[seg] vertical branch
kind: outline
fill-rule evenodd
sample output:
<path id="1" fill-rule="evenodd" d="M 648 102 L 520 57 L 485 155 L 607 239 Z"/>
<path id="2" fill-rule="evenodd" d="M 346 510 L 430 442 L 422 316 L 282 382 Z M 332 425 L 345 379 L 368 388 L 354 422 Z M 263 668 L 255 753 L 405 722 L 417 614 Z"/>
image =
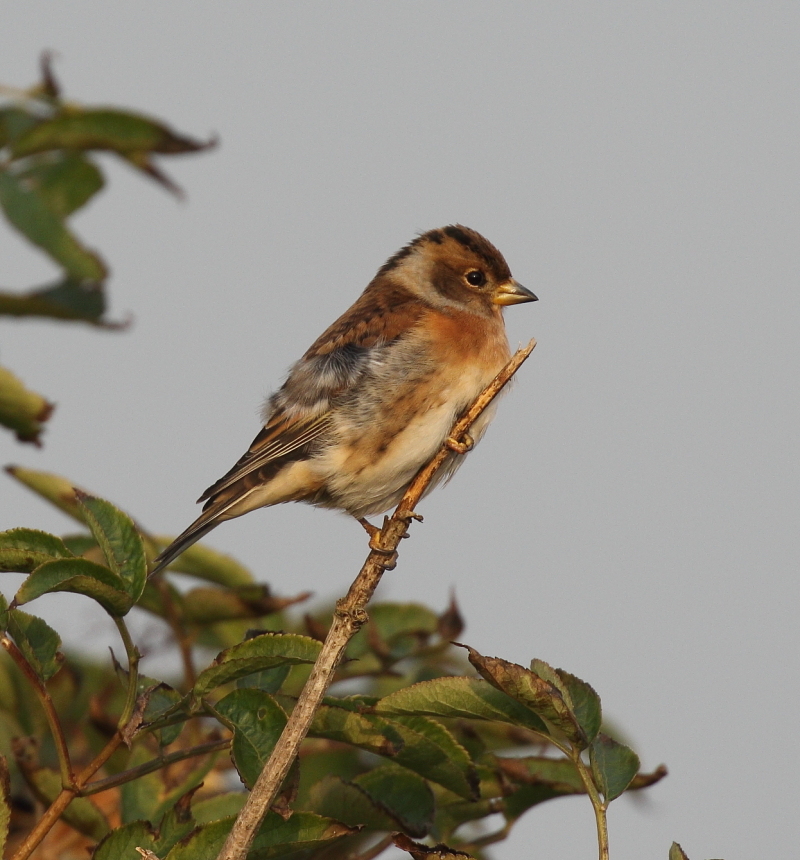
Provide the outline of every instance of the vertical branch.
<path id="1" fill-rule="evenodd" d="M 321 651 L 286 726 L 232 828 L 216 860 L 243 860 L 267 811 L 273 802 L 287 774 L 345 651 L 348 642 L 367 620 L 366 607 L 386 569 L 393 567 L 397 548 L 412 519 L 420 519 L 414 509 L 436 473 L 455 447 L 463 446 L 462 437 L 512 377 L 534 349 L 536 342 L 533 338 L 527 346 L 518 350 L 503 369 L 455 424 L 447 441 L 427 465 L 416 475 L 392 516 L 384 520 L 383 528 L 370 539 L 371 551 L 345 597 L 337 602 L 333 622 Z"/>

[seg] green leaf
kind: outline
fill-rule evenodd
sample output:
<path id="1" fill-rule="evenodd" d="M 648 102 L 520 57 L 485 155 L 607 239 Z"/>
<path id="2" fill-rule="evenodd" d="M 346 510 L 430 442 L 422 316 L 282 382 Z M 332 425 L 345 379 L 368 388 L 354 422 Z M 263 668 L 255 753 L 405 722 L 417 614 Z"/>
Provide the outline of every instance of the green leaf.
<path id="1" fill-rule="evenodd" d="M 107 277 L 107 270 L 99 256 L 82 246 L 57 215 L 49 209 L 45 201 L 36 191 L 27 187 L 22 179 L 7 172 L 0 171 L 0 204 L 9 222 L 30 241 L 42 249 L 57 263 L 63 267 L 68 275 L 80 281 L 101 282 Z"/>
<path id="2" fill-rule="evenodd" d="M 0 292 L 0 315 L 19 316 L 32 316 L 84 322 L 108 329 L 122 329 L 128 324 L 109 322 L 102 319 L 106 306 L 106 301 L 103 285 L 99 283 L 85 282 L 67 277 L 55 282 L 22 294 Z"/>
<path id="3" fill-rule="evenodd" d="M 116 828 L 105 837 L 98 845 L 92 855 L 92 860 L 142 860 L 142 856 L 136 849 L 140 847 L 146 850 L 154 851 L 156 840 L 153 828 L 148 821 L 138 820 Z"/>
<path id="4" fill-rule="evenodd" d="M 214 710 L 234 732 L 232 751 L 234 763 L 244 783 L 251 789 L 258 778 L 287 722 L 286 714 L 270 695 L 255 689 L 237 689 L 225 697 L 214 706 Z"/>
<path id="5" fill-rule="evenodd" d="M 532 710 L 563 733 L 574 744 L 583 749 L 587 744 L 586 738 L 560 687 L 562 683 L 559 677 L 554 675 L 555 681 L 546 679 L 534 671 L 530 671 L 519 665 L 499 658 L 485 657 L 468 646 L 462 646 L 468 650 L 470 662 L 487 681 Z M 554 671 L 547 667 L 550 672 Z"/>
<path id="6" fill-rule="evenodd" d="M 593 740 L 599 731 L 602 721 L 602 712 L 600 698 L 594 689 L 587 683 L 562 669 L 557 669 L 556 672 L 563 683 L 569 696 L 571 709 L 589 742 Z"/>
<path id="7" fill-rule="evenodd" d="M 44 683 L 59 671 L 63 661 L 63 656 L 59 651 L 61 644 L 60 636 L 42 619 L 19 610 L 13 609 L 8 611 L 7 629 L 30 666 Z"/>
<path id="8" fill-rule="evenodd" d="M 72 482 L 56 474 L 29 469 L 17 466 L 6 466 L 6 472 L 27 487 L 50 502 L 65 513 L 85 526 L 85 521 L 83 512 L 78 503 L 75 494 L 75 488 Z"/>
<path id="9" fill-rule="evenodd" d="M 124 589 L 122 581 L 116 574 L 104 567 L 87 560 L 86 559 L 59 559 L 45 563 L 29 575 L 16 594 L 15 600 L 18 605 L 23 605 L 44 594 L 55 592 L 70 592 L 84 595 L 93 599 L 97 602 L 113 616 L 124 616 L 134 604 L 128 594 Z"/>
<path id="10" fill-rule="evenodd" d="M 0 367 L 0 424 L 14 431 L 19 441 L 40 445 L 39 437 L 43 429 L 43 423 L 49 419 L 54 407 L 42 395 L 28 389 L 15 375 L 5 368 Z"/>
<path id="11" fill-rule="evenodd" d="M 93 497 L 80 491 L 76 491 L 77 498 L 84 512 L 84 517 L 98 544 L 102 550 L 109 568 L 118 575 L 133 603 L 137 602 L 142 593 L 147 577 L 147 565 L 143 540 L 130 517 L 105 500 Z"/>
<path id="12" fill-rule="evenodd" d="M 592 773 L 597 787 L 608 803 L 621 795 L 630 784 L 640 767 L 640 761 L 635 752 L 625 745 L 621 744 L 604 734 L 599 733 L 589 748 Z"/>
<path id="13" fill-rule="evenodd" d="M 204 625 L 230 620 L 259 618 L 279 611 L 285 607 L 289 601 L 273 598 L 267 585 L 249 584 L 251 585 L 223 588 L 210 587 L 193 589 L 184 595 L 183 604 L 183 617 L 187 622 Z"/>
<path id="14" fill-rule="evenodd" d="M 8 766 L 7 762 L 4 756 L 0 755 L 0 857 L 5 856 L 5 849 L 10 827 L 11 814 L 10 799 L 10 782 Z"/>
<path id="15" fill-rule="evenodd" d="M 245 791 L 236 791 L 217 795 L 208 799 L 195 803 L 192 808 L 194 818 L 198 824 L 204 824 L 237 815 L 243 806 L 248 796 Z"/>
<path id="16" fill-rule="evenodd" d="M 408 770 L 395 764 L 386 764 L 372 769 L 356 777 L 352 782 L 364 791 L 377 806 L 387 812 L 400 826 L 405 832 L 414 837 L 426 836 L 433 824 L 434 814 L 434 799 L 432 791 L 423 778 Z"/>
<path id="17" fill-rule="evenodd" d="M 81 207 L 96 193 L 103 187 L 104 179 L 99 169 L 82 154 L 71 152 L 62 155 L 55 160 L 41 162 L 17 174 L 29 189 L 34 190 L 57 217 L 64 219 Z"/>
<path id="18" fill-rule="evenodd" d="M 328 775 L 311 787 L 307 805 L 313 812 L 335 819 L 353 827 L 361 827 L 375 831 L 394 831 L 399 825 L 398 821 L 375 802 L 364 789 L 335 775 Z"/>
<path id="19" fill-rule="evenodd" d="M 251 688 L 258 689 L 271 694 L 277 693 L 291 670 L 291 665 L 283 665 L 253 673 L 237 680 L 237 686 L 240 688 Z"/>
<path id="20" fill-rule="evenodd" d="M 690 860 L 686 854 L 678 843 L 673 842 L 669 852 L 669 860 Z"/>
<path id="21" fill-rule="evenodd" d="M 0 109 L 0 147 L 4 146 L 10 141 L 21 136 L 36 125 L 41 121 L 37 116 L 26 110 L 13 106 Z"/>
<path id="22" fill-rule="evenodd" d="M 527 708 L 512 698 L 483 680 L 464 677 L 444 677 L 418 683 L 386 696 L 375 705 L 375 712 L 382 714 L 399 714 L 495 720 L 525 727 L 541 734 L 549 734 L 544 722 Z"/>
<path id="23" fill-rule="evenodd" d="M 144 693 L 147 697 L 147 703 L 143 714 L 141 726 L 142 729 L 149 727 L 165 716 L 178 708 L 184 698 L 175 689 L 163 682 L 158 682 L 148 686 Z M 165 746 L 173 742 L 179 735 L 185 726 L 184 722 L 179 722 L 172 725 L 165 726 L 159 730 L 161 746 Z"/>
<path id="24" fill-rule="evenodd" d="M 75 557 L 61 539 L 51 534 L 41 531 L 23 528 L 18 528 L 0 533 L 0 571 L 29 573 L 42 564 L 56 558 L 70 558 Z"/>
<path id="25" fill-rule="evenodd" d="M 195 696 L 200 697 L 205 695 L 216 687 L 261 670 L 285 664 L 289 665 L 314 663 L 321 649 L 321 643 L 309 637 L 292 634 L 265 633 L 222 651 L 211 665 L 198 676 L 193 691 Z"/>
<path id="26" fill-rule="evenodd" d="M 476 769 L 467 751 L 442 724 L 428 717 L 420 716 L 396 716 L 386 722 L 399 733 L 403 740 L 403 747 L 394 757 L 395 762 L 444 787 L 467 800 L 477 800 L 479 796 L 478 779 Z"/>
<path id="27" fill-rule="evenodd" d="M 359 713 L 344 707 L 338 707 L 329 699 L 327 704 L 321 705 L 317 711 L 309 731 L 309 736 L 322 738 L 350 744 L 378 755 L 396 756 L 403 747 L 403 740 L 399 732 L 391 727 L 386 719 Z"/>
<path id="28" fill-rule="evenodd" d="M 253 576 L 247 568 L 230 556 L 199 544 L 195 544 L 184 551 L 168 568 L 171 572 L 189 575 L 209 582 L 228 587 L 233 587 L 249 585 L 254 582 Z M 169 545 L 174 538 L 159 536 L 155 538 L 161 549 Z"/>
<path id="29" fill-rule="evenodd" d="M 14 158 L 56 149 L 107 150 L 122 154 L 145 152 L 172 154 L 195 152 L 209 147 L 212 142 L 200 142 L 175 133 L 165 125 L 142 115 L 106 108 L 82 110 L 73 108 L 70 112 L 41 123 L 16 139 L 10 147 Z"/>
<path id="30" fill-rule="evenodd" d="M 357 832 L 339 822 L 307 812 L 296 812 L 286 821 L 270 810 L 267 815 L 247 855 L 248 860 L 271 860 L 275 858 L 310 855 L 314 849 L 320 849 L 332 841 Z M 215 860 L 232 826 L 234 818 L 230 817 L 206 825 L 197 829 L 186 839 L 172 849 L 162 860 Z"/>

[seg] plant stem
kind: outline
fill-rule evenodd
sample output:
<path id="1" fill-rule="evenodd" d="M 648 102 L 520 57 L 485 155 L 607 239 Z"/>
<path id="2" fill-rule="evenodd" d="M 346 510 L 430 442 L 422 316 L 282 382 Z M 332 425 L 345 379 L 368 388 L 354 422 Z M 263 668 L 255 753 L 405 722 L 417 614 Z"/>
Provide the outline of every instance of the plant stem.
<path id="1" fill-rule="evenodd" d="M 51 697 L 44 683 L 39 677 L 14 642 L 7 637 L 3 636 L 0 642 L 18 667 L 24 674 L 35 691 L 44 710 L 49 727 L 54 740 L 61 775 L 62 787 L 67 788 L 73 785 L 74 778 L 66 739 Z"/>
<path id="2" fill-rule="evenodd" d="M 272 804 L 287 774 L 345 651 L 348 642 L 368 619 L 366 607 L 386 569 L 393 566 L 397 548 L 412 519 L 419 518 L 413 511 L 437 471 L 452 453 L 452 448 L 446 443 L 416 475 L 392 516 L 384 519 L 383 528 L 370 539 L 371 551 L 344 599 L 338 600 L 332 624 L 322 649 L 281 736 L 237 818 L 216 860 L 243 860 L 267 811 Z M 527 346 L 519 349 L 505 367 L 454 425 L 448 441 L 461 442 L 464 435 L 532 352 L 537 342 L 532 339 Z"/>
<path id="3" fill-rule="evenodd" d="M 104 779 L 96 781 L 85 786 L 78 794 L 83 797 L 94 795 L 118 786 L 183 760 L 225 750 L 230 746 L 231 740 L 227 738 L 214 741 L 177 751 L 162 757 Z"/>
<path id="4" fill-rule="evenodd" d="M 118 722 L 118 728 L 122 728 L 129 720 L 133 712 L 136 703 L 138 684 L 138 666 L 140 655 L 130 636 L 128 629 L 121 617 L 114 616 L 113 619 L 118 629 L 126 651 L 128 663 L 128 686 L 124 708 Z"/>
<path id="5" fill-rule="evenodd" d="M 608 806 L 601 799 L 588 768 L 581 758 L 580 750 L 576 749 L 572 751 L 571 757 L 576 766 L 580 777 L 593 806 L 596 820 L 599 854 L 599 860 L 609 860 L 609 846 L 606 810 Z"/>

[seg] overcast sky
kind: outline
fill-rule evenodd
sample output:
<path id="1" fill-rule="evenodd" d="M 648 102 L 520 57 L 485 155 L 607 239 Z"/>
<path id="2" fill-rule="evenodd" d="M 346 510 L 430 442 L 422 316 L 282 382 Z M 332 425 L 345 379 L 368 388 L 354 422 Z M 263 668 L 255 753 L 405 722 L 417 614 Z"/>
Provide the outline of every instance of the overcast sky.
<path id="1" fill-rule="evenodd" d="M 185 203 L 109 161 L 109 186 L 73 223 L 80 236 L 111 263 L 111 317 L 136 317 L 125 334 L 40 322 L 0 322 L 0 360 L 59 405 L 39 451 L 0 435 L 0 460 L 60 473 L 122 506 L 154 532 L 178 533 L 195 517 L 194 498 L 232 465 L 256 434 L 262 401 L 321 331 L 352 303 L 385 259 L 421 231 L 457 221 L 479 230 L 503 251 L 516 278 L 541 298 L 505 314 L 512 345 L 536 335 L 538 345 L 484 440 L 450 485 L 429 497 L 378 597 L 444 608 L 453 587 L 469 625 L 461 638 L 482 652 L 526 664 L 536 656 L 590 681 L 649 769 L 665 761 L 671 775 L 643 798 L 616 801 L 609 815 L 614 860 L 664 857 L 675 838 L 694 860 L 789 856 L 798 845 L 798 534 L 800 451 L 798 438 L 799 8 L 797 3 L 278 2 L 4 3 L 0 83 L 34 83 L 41 49 L 58 51 L 57 73 L 70 99 L 139 108 L 198 138 L 218 133 L 222 144 L 213 152 L 162 162 L 189 195 Z M 343 515 L 293 505 L 253 513 L 213 531 L 208 544 L 234 554 L 284 595 L 312 588 L 322 599 L 342 594 L 366 554 L 365 534 Z M 497 859 L 595 856 L 594 820 L 585 797 L 540 806 L 492 853 Z M 59 597 L 39 607 L 74 647 L 115 641 L 113 629 L 87 600 Z M 60 532 L 73 530 L 66 518 L 7 479 L 0 484 L 0 528 L 24 525 Z M 0 285 L 20 289 L 48 281 L 56 270 L 0 224 Z"/>

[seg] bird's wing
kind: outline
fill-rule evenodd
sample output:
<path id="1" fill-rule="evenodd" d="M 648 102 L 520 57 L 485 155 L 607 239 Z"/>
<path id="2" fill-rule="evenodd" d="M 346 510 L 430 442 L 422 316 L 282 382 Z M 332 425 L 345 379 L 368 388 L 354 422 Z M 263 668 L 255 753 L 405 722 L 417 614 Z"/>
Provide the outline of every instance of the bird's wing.
<path id="1" fill-rule="evenodd" d="M 416 297 L 401 287 L 378 283 L 376 279 L 353 306 L 323 334 L 293 368 L 282 388 L 271 397 L 267 409 L 267 423 L 241 458 L 232 469 L 205 491 L 198 501 L 209 500 L 242 479 L 281 459 L 285 462 L 303 458 L 310 444 L 323 435 L 330 426 L 334 399 L 358 384 L 372 362 L 379 358 L 379 353 L 416 324 L 425 309 Z"/>

